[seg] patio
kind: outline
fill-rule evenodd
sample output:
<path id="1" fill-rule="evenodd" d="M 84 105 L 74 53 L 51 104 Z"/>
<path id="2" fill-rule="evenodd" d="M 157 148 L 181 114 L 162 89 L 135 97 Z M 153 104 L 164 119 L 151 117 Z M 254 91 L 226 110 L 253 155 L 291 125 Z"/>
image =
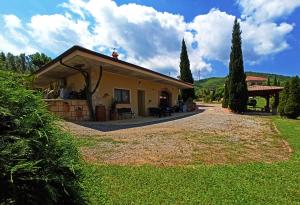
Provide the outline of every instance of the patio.
<path id="1" fill-rule="evenodd" d="M 83 127 L 92 129 L 96 131 L 107 132 L 119 130 L 124 129 L 139 127 L 143 126 L 152 125 L 160 123 L 172 121 L 195 115 L 203 111 L 204 110 L 197 107 L 196 111 L 190 112 L 184 112 L 174 113 L 170 116 L 162 117 L 156 117 L 150 116 L 144 117 L 138 116 L 134 118 L 128 119 L 109 121 L 102 122 L 92 121 L 79 121 L 73 122 L 76 124 Z"/>

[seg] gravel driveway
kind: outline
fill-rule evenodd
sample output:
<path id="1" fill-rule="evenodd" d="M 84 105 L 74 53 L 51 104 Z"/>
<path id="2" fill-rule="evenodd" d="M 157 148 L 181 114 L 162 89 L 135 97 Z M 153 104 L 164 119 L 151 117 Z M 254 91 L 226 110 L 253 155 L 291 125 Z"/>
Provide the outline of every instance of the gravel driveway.
<path id="1" fill-rule="evenodd" d="M 204 111 L 198 114 L 180 119 L 152 125 L 138 127 L 122 130 L 107 132 L 102 132 L 68 122 L 66 124 L 67 129 L 78 135 L 78 140 L 85 142 L 81 148 L 85 159 L 90 162 L 95 163 L 130 165 L 134 165 L 151 164 L 159 166 L 187 165 L 194 164 L 211 164 L 242 163 L 254 161 L 258 161 L 270 163 L 274 161 L 286 160 L 290 155 L 290 149 L 285 141 L 280 138 L 273 124 L 270 119 L 263 117 L 232 114 L 218 105 L 210 104 L 206 104 L 199 107 Z"/>

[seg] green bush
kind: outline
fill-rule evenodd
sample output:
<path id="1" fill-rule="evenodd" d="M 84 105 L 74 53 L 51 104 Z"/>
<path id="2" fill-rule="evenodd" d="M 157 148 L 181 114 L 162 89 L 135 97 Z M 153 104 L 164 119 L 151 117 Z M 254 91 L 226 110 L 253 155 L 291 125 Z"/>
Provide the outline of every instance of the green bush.
<path id="1" fill-rule="evenodd" d="M 80 156 L 78 151 L 72 141 L 72 137 L 60 130 L 56 120 L 52 115 L 47 112 L 45 104 L 39 95 L 34 91 L 25 88 L 27 82 L 24 76 L 2 71 L 0 69 L 0 191 L 0 204 L 85 204 L 80 185 L 81 174 L 80 167 Z"/>
<path id="2" fill-rule="evenodd" d="M 296 76 L 297 77 L 293 77 L 290 81 L 285 84 L 285 87 L 282 93 L 281 94 L 280 101 L 279 105 L 278 110 L 281 116 L 284 116 L 288 118 L 295 119 L 300 116 L 300 79 Z"/>

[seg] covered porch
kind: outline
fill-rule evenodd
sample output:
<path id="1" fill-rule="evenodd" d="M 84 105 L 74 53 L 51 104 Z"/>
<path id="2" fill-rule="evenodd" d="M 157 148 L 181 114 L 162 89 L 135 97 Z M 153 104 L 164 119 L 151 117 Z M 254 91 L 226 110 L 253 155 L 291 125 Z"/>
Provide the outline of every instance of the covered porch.
<path id="1" fill-rule="evenodd" d="M 193 85 L 151 70 L 108 56 L 78 46 L 74 46 L 43 67 L 35 73 L 36 77 L 34 84 L 36 88 L 46 92 L 45 96 L 45 100 L 49 106 L 49 110 L 67 120 L 76 121 L 86 121 L 97 120 L 101 121 L 114 120 L 129 116 L 133 118 L 141 116 L 148 116 L 150 108 L 157 108 L 161 106 L 168 107 L 173 107 L 178 104 L 178 99 L 179 89 L 193 88 Z"/>
<path id="2" fill-rule="evenodd" d="M 258 97 L 260 97 L 265 98 L 266 102 L 266 104 L 262 110 L 260 110 L 268 113 L 271 111 L 270 100 L 273 96 L 274 97 L 274 101 L 272 109 L 272 113 L 276 114 L 277 112 L 277 107 L 279 103 L 279 95 L 280 93 L 283 89 L 283 87 L 275 86 L 269 86 L 255 85 L 251 85 L 253 86 L 248 86 L 248 96 L 253 98 Z"/>

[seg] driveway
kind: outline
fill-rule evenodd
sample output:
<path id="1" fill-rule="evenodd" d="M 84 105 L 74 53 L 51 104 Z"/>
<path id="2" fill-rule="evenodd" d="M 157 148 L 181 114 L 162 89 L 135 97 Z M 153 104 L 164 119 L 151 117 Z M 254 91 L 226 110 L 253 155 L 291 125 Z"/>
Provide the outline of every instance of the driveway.
<path id="1" fill-rule="evenodd" d="M 108 132 L 104 132 L 82 126 L 67 121 L 66 128 L 78 136 L 78 140 L 82 142 L 82 152 L 86 160 L 93 163 L 132 165 L 152 164 L 159 166 L 188 165 L 197 164 L 213 164 L 242 163 L 254 161 L 269 162 L 285 160 L 290 156 L 290 149 L 285 141 L 280 137 L 270 119 L 262 117 L 233 114 L 224 109 L 219 105 L 210 104 L 200 105 L 203 112 L 187 117 L 160 123 Z"/>

